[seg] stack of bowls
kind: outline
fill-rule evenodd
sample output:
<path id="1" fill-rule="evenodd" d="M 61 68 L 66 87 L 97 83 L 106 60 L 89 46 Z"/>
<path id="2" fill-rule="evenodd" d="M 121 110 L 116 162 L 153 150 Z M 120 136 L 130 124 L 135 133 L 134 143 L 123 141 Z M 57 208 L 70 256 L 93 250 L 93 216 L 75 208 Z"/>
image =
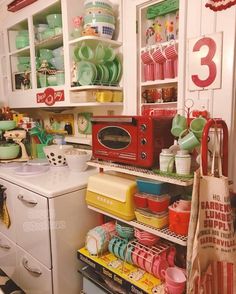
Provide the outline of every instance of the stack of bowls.
<path id="1" fill-rule="evenodd" d="M 158 242 L 160 238 L 157 236 L 145 231 L 140 230 L 136 228 L 135 229 L 135 236 L 139 242 L 140 243 L 147 246 L 152 246 Z"/>
<path id="2" fill-rule="evenodd" d="M 96 33 L 101 37 L 109 39 L 112 39 L 115 28 L 115 19 L 112 5 L 109 0 L 86 0 L 84 3 L 85 12 L 84 21 L 84 27 L 85 29 L 89 27 L 91 27 L 95 29 Z"/>
<path id="3" fill-rule="evenodd" d="M 20 30 L 16 36 L 15 43 L 16 45 L 16 49 L 19 49 L 29 46 L 29 35 L 28 30 L 21 30 L 21 32 Z"/>
<path id="4" fill-rule="evenodd" d="M 17 58 L 19 63 L 17 64 L 17 68 L 19 72 L 24 72 L 30 69 L 30 56 L 18 56 Z"/>
<path id="5" fill-rule="evenodd" d="M 53 50 L 52 53 L 53 57 L 51 58 L 50 63 L 58 70 L 63 71 L 64 69 L 64 53 L 63 46 L 61 47 L 59 47 Z"/>
<path id="6" fill-rule="evenodd" d="M 117 221 L 116 226 L 116 230 L 119 236 L 126 239 L 126 240 L 130 240 L 134 238 L 134 228 L 129 226 L 126 226 L 119 224 Z"/>
<path id="7" fill-rule="evenodd" d="M 39 24 L 35 25 L 34 29 L 35 33 L 35 37 L 38 41 L 42 41 L 44 36 L 44 31 L 45 31 L 49 28 L 48 24 Z"/>

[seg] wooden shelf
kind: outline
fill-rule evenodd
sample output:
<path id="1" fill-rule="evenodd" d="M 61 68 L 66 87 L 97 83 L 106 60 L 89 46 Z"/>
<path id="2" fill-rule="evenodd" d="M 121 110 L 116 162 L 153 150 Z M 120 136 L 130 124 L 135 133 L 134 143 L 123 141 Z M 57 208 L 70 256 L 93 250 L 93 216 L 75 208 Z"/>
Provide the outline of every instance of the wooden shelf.
<path id="1" fill-rule="evenodd" d="M 148 225 L 138 222 L 137 220 L 129 221 L 124 220 L 118 217 L 108 213 L 104 211 L 89 205 L 88 208 L 99 213 L 103 214 L 112 218 L 120 221 L 129 225 L 146 231 L 162 238 L 170 241 L 183 246 L 187 246 L 187 237 L 185 236 L 177 235 L 169 230 L 167 227 L 162 229 L 157 229 Z"/>
<path id="2" fill-rule="evenodd" d="M 28 46 L 23 48 L 22 48 L 9 53 L 9 56 L 17 55 L 18 56 L 24 56 L 27 52 L 28 54 L 30 50 L 30 46 Z"/>
<path id="3" fill-rule="evenodd" d="M 75 45 L 84 41 L 86 41 L 86 43 L 101 42 L 108 45 L 112 46 L 113 48 L 117 48 L 121 46 L 122 46 L 122 42 L 117 41 L 104 38 L 93 36 L 83 36 L 85 37 L 80 37 L 69 41 L 70 46 L 71 45 Z"/>
<path id="4" fill-rule="evenodd" d="M 76 91 L 93 90 L 103 90 L 118 91 L 122 91 L 123 89 L 122 87 L 116 86 L 108 86 L 92 85 L 88 85 L 86 86 L 80 86 L 72 87 L 71 86 L 70 91 Z"/>
<path id="5" fill-rule="evenodd" d="M 162 106 L 175 106 L 177 105 L 177 101 L 173 101 L 175 102 L 161 102 L 147 103 L 141 103 L 141 106 L 157 106 L 155 105 Z"/>
<path id="6" fill-rule="evenodd" d="M 178 178 L 160 175 L 159 175 L 155 173 L 151 170 L 143 168 L 135 167 L 131 165 L 125 165 L 117 163 L 110 162 L 97 160 L 96 159 L 87 162 L 88 165 L 93 166 L 99 168 L 103 168 L 123 173 L 129 174 L 140 177 L 164 182 L 176 185 L 183 186 L 191 186 L 193 183 L 193 178 L 184 178 L 178 177 Z"/>
<path id="7" fill-rule="evenodd" d="M 178 81 L 178 79 L 176 78 L 172 79 L 168 79 L 160 80 L 151 81 L 141 82 L 141 87 L 151 86 L 155 86 L 159 85 L 158 86 L 162 85 L 169 84 L 177 83 Z"/>
<path id="8" fill-rule="evenodd" d="M 54 49 L 59 47 L 63 45 L 63 35 L 61 34 L 57 35 L 56 35 L 50 38 L 43 40 L 39 42 L 35 42 L 35 46 L 38 50 L 39 49 L 47 47 L 47 49 Z"/>
<path id="9" fill-rule="evenodd" d="M 141 47 L 140 51 L 147 50 L 147 48 L 150 49 L 154 49 L 158 47 L 158 46 L 162 46 L 163 47 L 169 45 L 171 43 L 178 43 L 178 40 L 173 40 L 169 41 L 158 43 L 152 45 L 148 45 L 143 47 Z"/>

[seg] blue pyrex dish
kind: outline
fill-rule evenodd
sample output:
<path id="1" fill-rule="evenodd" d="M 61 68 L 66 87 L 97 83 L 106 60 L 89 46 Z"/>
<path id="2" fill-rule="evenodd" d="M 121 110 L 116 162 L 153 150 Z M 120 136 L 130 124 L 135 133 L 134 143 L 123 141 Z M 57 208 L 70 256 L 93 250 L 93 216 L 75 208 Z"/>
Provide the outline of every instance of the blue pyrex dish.
<path id="1" fill-rule="evenodd" d="M 159 195 L 167 193 L 169 190 L 169 184 L 167 183 L 162 182 L 158 181 L 154 181 L 147 179 L 142 179 L 140 178 L 136 180 L 139 192 L 147 193 L 150 194 Z"/>

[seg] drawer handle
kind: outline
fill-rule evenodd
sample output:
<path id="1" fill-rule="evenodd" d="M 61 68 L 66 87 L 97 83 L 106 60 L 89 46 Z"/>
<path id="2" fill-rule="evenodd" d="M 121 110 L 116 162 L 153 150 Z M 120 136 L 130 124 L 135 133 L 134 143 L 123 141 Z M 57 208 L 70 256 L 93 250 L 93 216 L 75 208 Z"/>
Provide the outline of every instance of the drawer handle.
<path id="1" fill-rule="evenodd" d="M 31 268 L 28 264 L 28 260 L 25 258 L 24 257 L 22 263 L 25 269 L 29 272 L 37 276 L 40 276 L 42 273 L 39 269 L 35 268 Z"/>
<path id="2" fill-rule="evenodd" d="M 38 204 L 36 201 L 32 200 L 30 200 L 24 199 L 24 196 L 19 194 L 17 197 L 17 198 L 23 202 L 28 203 L 26 204 L 33 205 L 34 206 Z"/>
<path id="3" fill-rule="evenodd" d="M 10 246 L 6 244 L 1 244 L 0 242 L 0 248 L 8 250 L 12 249 L 11 248 Z"/>

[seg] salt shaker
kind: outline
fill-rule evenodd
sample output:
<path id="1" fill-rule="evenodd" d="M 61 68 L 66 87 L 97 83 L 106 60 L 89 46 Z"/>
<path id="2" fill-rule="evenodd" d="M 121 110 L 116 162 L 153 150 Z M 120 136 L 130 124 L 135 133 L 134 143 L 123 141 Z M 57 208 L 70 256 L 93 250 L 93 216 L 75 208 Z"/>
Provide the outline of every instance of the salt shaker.
<path id="1" fill-rule="evenodd" d="M 160 158 L 160 171 L 169 172 L 173 172 L 174 162 L 174 155 L 171 150 L 167 149 L 162 149 L 162 153 L 161 151 L 159 158 Z"/>
<path id="2" fill-rule="evenodd" d="M 176 173 L 180 175 L 188 175 L 190 174 L 191 162 L 191 157 L 187 150 L 179 150 L 176 155 L 175 158 Z"/>

